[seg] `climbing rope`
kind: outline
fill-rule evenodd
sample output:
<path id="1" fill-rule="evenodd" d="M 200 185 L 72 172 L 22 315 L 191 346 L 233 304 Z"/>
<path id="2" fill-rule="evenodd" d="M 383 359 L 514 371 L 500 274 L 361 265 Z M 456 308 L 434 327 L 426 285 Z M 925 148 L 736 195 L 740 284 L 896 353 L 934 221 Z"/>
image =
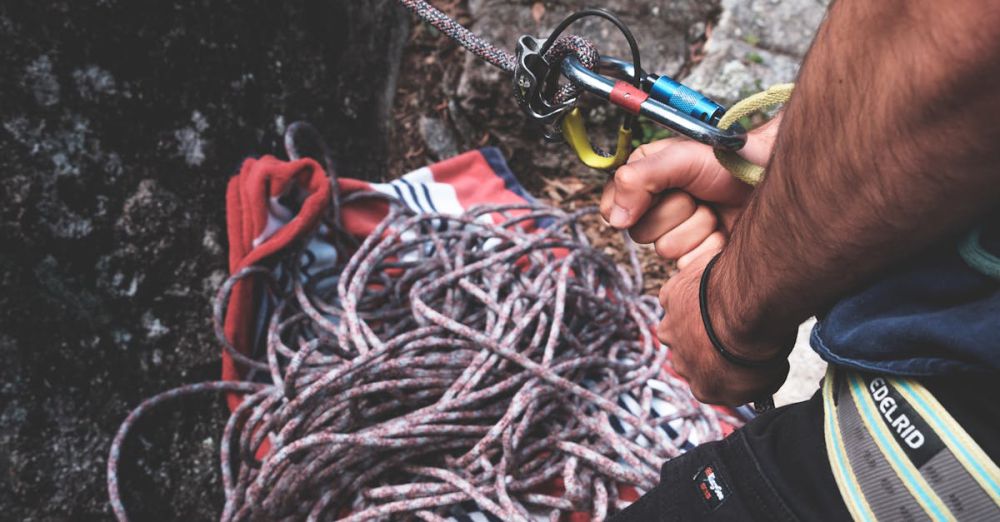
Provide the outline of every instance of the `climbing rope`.
<path id="1" fill-rule="evenodd" d="M 400 4 L 420 18 L 484 61 L 509 73 L 515 72 L 516 62 L 514 54 L 503 49 L 475 34 L 435 7 L 424 0 L 399 0 Z M 595 69 L 600 62 L 600 56 L 593 44 L 584 38 L 574 35 L 558 36 L 552 41 L 547 43 L 544 55 L 547 60 L 554 64 L 560 63 L 566 56 L 576 56 L 587 69 Z M 566 83 L 557 89 L 551 100 L 554 104 L 561 104 L 579 95 L 579 88 L 571 83 Z"/>
<path id="2" fill-rule="evenodd" d="M 321 241 L 337 251 L 336 261 L 323 263 L 306 247 L 285 254 L 273 267 L 255 266 L 233 275 L 218 292 L 214 314 L 220 343 L 246 371 L 244 382 L 214 382 L 181 387 L 146 400 L 127 417 L 114 440 L 108 463 L 108 490 L 117 519 L 128 520 L 119 489 L 118 467 L 128 433 L 145 412 L 176 397 L 213 391 L 246 393 L 223 429 L 220 456 L 226 503 L 220 520 L 365 520 L 406 515 L 432 521 L 476 509 L 508 521 L 586 511 L 597 521 L 620 509 L 619 493 L 625 485 L 647 490 L 655 485 L 660 465 L 694 443 L 721 438 L 720 420 L 739 423 L 694 400 L 685 384 L 664 370 L 666 352 L 652 334 L 660 312 L 654 297 L 642 295 L 642 277 L 635 252 L 630 247 L 631 273 L 588 244 L 579 220 L 596 209 L 568 213 L 536 205 L 484 206 L 459 215 L 415 214 L 393 200 L 387 217 L 362 244 L 341 229 L 335 210 L 307 241 Z M 221 328 L 232 287 L 246 277 L 265 283 L 270 314 L 261 352 L 250 357 L 234 349 Z M 381 194 L 355 193 L 342 197 L 333 210 Z M 551 487 L 560 478 L 563 490 Z"/>
<path id="3" fill-rule="evenodd" d="M 515 58 L 514 54 L 498 47 L 475 34 L 435 7 L 424 0 L 398 0 L 401 4 L 417 16 L 483 60 L 507 72 L 513 73 L 515 66 Z"/>
<path id="4" fill-rule="evenodd" d="M 739 122 L 741 118 L 787 103 L 794 89 L 793 83 L 775 85 L 763 91 L 750 96 L 734 104 L 721 118 L 718 125 L 719 129 L 728 129 Z M 739 180 L 754 186 L 760 183 L 764 177 L 765 167 L 754 164 L 746 160 L 735 152 L 715 148 L 714 153 L 720 164 Z"/>
<path id="5" fill-rule="evenodd" d="M 225 350 L 245 371 L 244 380 L 201 383 L 173 389 L 144 401 L 125 419 L 111 445 L 107 473 L 110 502 L 118 520 L 128 520 L 117 473 L 129 431 L 146 412 L 179 397 L 212 392 L 245 393 L 228 420 L 221 438 L 220 463 L 225 502 L 221 520 L 364 520 L 401 517 L 435 521 L 477 510 L 503 520 L 557 519 L 576 511 L 600 521 L 622 508 L 621 488 L 652 489 L 662 463 L 698 443 L 722 438 L 721 420 L 735 426 L 740 422 L 696 401 L 685 384 L 665 370 L 666 351 L 653 335 L 660 313 L 655 297 L 642 295 L 642 274 L 631 242 L 625 241 L 632 264 L 631 274 L 588 243 L 579 221 L 596 208 L 569 213 L 536 205 L 484 206 L 459 215 L 415 214 L 391 200 L 389 214 L 362 243 L 342 229 L 339 211 L 345 205 L 382 195 L 358 192 L 342 197 L 334 189 L 330 214 L 302 245 L 323 241 L 336 255 L 332 263 L 322 262 L 307 245 L 286 253 L 272 265 L 256 265 L 233 275 L 220 289 L 214 307 L 216 333 Z M 233 286 L 244 278 L 256 278 L 267 286 L 263 305 L 270 315 L 259 354 L 238 352 L 224 334 L 222 324 Z M 419 16 L 491 64 L 512 72 L 514 56 L 482 40 L 422 0 L 399 0 Z M 565 36 L 546 44 L 545 56 L 555 63 L 571 54 L 591 70 L 600 60 L 593 46 L 581 37 Z M 554 94 L 554 102 L 572 99 L 578 91 L 567 83 Z"/>

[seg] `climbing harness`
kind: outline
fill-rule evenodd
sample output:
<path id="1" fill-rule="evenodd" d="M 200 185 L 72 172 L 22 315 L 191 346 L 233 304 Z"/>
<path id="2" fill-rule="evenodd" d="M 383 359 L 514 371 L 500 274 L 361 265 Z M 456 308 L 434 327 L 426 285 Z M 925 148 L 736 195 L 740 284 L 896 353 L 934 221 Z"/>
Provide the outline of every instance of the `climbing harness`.
<path id="1" fill-rule="evenodd" d="M 910 379 L 878 376 L 830 367 L 823 384 L 824 428 L 827 450 L 833 473 L 844 501 L 854 519 L 862 521 L 889 520 L 1000 520 L 1000 469 L 941 405 L 925 387 Z"/>
<path id="2" fill-rule="evenodd" d="M 595 169 L 610 170 L 624 163 L 630 154 L 632 129 L 637 116 L 642 116 L 657 124 L 720 150 L 736 151 L 746 143 L 746 133 L 738 123 L 722 128 L 716 126 L 726 109 L 715 102 L 669 77 L 646 73 L 641 67 L 637 42 L 628 27 L 614 15 L 602 9 L 587 9 L 573 13 L 559 23 L 546 39 L 526 35 L 519 38 L 513 55 L 482 39 L 423 0 L 399 0 L 402 5 L 483 60 L 513 74 L 513 90 L 515 99 L 525 115 L 541 128 L 543 136 L 550 141 L 566 141 L 583 163 Z M 626 113 L 619 128 L 614 153 L 607 153 L 594 146 L 589 138 L 579 104 L 581 94 L 589 94 L 624 109 Z M 591 43 L 581 37 L 561 35 L 569 25 L 585 17 L 600 17 L 614 24 L 626 39 L 630 48 L 631 62 L 599 55 Z"/>

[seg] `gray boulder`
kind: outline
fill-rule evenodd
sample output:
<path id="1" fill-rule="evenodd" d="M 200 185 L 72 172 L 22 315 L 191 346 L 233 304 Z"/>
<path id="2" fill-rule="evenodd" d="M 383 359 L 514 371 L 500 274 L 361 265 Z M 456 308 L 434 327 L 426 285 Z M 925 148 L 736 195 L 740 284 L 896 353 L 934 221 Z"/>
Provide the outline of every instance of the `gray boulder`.
<path id="1" fill-rule="evenodd" d="M 825 13 L 828 0 L 722 0 L 722 14 L 705 47 L 705 56 L 684 81 L 688 85 L 705 93 L 726 106 L 748 95 L 775 84 L 794 81 L 799 66 Z"/>

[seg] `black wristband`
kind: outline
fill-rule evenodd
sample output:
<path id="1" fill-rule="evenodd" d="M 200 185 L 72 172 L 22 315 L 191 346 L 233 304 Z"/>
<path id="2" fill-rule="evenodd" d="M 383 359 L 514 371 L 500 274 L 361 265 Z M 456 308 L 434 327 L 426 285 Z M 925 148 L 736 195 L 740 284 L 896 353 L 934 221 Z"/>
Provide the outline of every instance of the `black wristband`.
<path id="1" fill-rule="evenodd" d="M 740 367 L 756 369 L 772 368 L 784 364 L 788 356 L 788 353 L 781 353 L 769 359 L 763 360 L 748 359 L 737 355 L 726 348 L 716 334 L 711 322 L 708 307 L 707 290 L 710 274 L 721 253 L 721 251 L 711 259 L 706 266 L 701 277 L 699 289 L 699 302 L 701 315 L 708 338 L 718 353 L 729 362 Z"/>

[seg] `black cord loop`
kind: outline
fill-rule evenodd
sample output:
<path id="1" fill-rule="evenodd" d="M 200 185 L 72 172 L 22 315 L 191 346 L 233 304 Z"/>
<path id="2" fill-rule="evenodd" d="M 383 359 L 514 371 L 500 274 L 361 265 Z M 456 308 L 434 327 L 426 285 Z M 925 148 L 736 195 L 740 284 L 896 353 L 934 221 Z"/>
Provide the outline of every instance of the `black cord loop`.
<path id="1" fill-rule="evenodd" d="M 699 301 L 700 311 L 704 327 L 711 343 L 718 353 L 729 362 L 739 367 L 754 369 L 770 369 L 785 363 L 789 354 L 784 351 L 769 359 L 763 360 L 750 359 L 737 355 L 725 347 L 715 332 L 709 315 L 707 290 L 710 274 L 722 252 L 715 255 L 707 264 L 702 274 L 699 287 Z"/>

